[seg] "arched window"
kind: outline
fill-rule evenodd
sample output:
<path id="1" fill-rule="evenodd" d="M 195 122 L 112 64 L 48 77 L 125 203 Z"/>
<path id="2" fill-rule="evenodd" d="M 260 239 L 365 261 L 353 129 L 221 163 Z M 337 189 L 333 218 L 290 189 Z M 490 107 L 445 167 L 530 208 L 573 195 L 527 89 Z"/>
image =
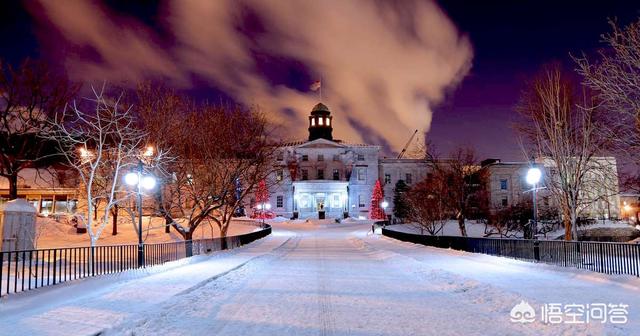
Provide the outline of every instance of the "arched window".
<path id="1" fill-rule="evenodd" d="M 331 120 L 328 116 L 326 119 L 326 124 L 327 126 L 331 126 Z"/>
<path id="2" fill-rule="evenodd" d="M 312 118 L 311 121 L 311 126 L 315 126 L 315 118 Z"/>
<path id="3" fill-rule="evenodd" d="M 318 125 L 321 126 L 323 125 L 323 119 L 325 118 L 320 117 L 318 120 Z"/>

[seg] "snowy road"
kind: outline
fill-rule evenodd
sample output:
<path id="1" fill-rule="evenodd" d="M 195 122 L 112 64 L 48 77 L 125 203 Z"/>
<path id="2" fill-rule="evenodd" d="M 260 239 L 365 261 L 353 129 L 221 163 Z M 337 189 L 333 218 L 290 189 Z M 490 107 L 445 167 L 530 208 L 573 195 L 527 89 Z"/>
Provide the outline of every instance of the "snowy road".
<path id="1" fill-rule="evenodd" d="M 129 334 L 142 335 L 505 335 L 640 334 L 640 280 L 633 278 L 617 278 L 580 271 L 527 263 L 507 259 L 442 250 L 400 242 L 369 233 L 370 226 L 361 224 L 317 225 L 284 223 L 274 225 L 274 234 L 247 247 L 206 257 L 198 257 L 181 265 L 167 265 L 162 272 L 155 270 L 126 272 L 116 276 L 99 278 L 11 297 L 0 305 L 0 335 L 84 335 L 102 332 L 111 335 Z M 600 323 L 547 325 L 538 321 L 528 324 L 512 323 L 509 316 L 511 309 L 523 299 L 537 309 L 544 304 L 555 303 L 565 304 L 622 303 L 630 305 L 627 324 Z"/>

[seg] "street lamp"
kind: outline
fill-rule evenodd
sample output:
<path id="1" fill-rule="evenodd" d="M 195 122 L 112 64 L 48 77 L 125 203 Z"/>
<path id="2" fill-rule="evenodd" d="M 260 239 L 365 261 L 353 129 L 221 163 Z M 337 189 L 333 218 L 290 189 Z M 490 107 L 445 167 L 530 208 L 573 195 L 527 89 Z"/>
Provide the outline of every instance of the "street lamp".
<path id="1" fill-rule="evenodd" d="M 542 173 L 540 169 L 536 167 L 532 167 L 527 171 L 526 180 L 527 183 L 533 186 L 533 197 L 532 195 L 533 203 L 533 222 L 532 229 L 534 238 L 536 237 L 537 229 L 537 185 L 541 179 Z"/>
<path id="2" fill-rule="evenodd" d="M 387 218 L 386 210 L 389 204 L 386 200 L 383 200 L 380 205 L 382 207 L 384 216 L 385 216 L 385 220 L 386 222 Z"/>
<path id="3" fill-rule="evenodd" d="M 136 187 L 137 199 L 137 204 L 139 212 L 138 229 L 138 267 L 144 266 L 144 249 L 142 237 L 142 189 L 150 190 L 154 188 L 156 183 L 155 177 L 151 175 L 143 175 L 143 163 L 140 161 L 136 172 L 130 172 L 125 175 L 125 184 Z"/>

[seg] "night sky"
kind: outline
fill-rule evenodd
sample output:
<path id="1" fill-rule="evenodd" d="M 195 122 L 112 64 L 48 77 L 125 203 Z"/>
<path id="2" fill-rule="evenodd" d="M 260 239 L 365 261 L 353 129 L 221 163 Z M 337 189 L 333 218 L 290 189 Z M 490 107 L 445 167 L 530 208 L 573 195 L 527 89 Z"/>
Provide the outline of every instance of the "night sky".
<path id="1" fill-rule="evenodd" d="M 607 18 L 617 18 L 620 23 L 625 24 L 638 18 L 640 5 L 630 1 L 538 1 L 440 1 L 440 7 L 457 27 L 461 36 L 468 36 L 473 50 L 470 69 L 456 88 L 446 88 L 444 99 L 432 106 L 433 118 L 427 137 L 436 144 L 440 151 L 445 152 L 458 145 L 474 145 L 480 158 L 492 157 L 507 160 L 521 160 L 522 156 L 510 124 L 516 120 L 514 108 L 525 83 L 543 64 L 558 61 L 564 63 L 567 68 L 574 68 L 568 54 L 591 53 L 601 47 L 599 35 L 608 31 Z M 4 61 L 15 64 L 25 57 L 44 58 L 56 66 L 67 69 L 66 55 L 94 52 L 75 49 L 43 22 L 38 3 L 31 2 L 2 1 L 0 7 L 0 56 Z M 255 66 L 270 86 L 284 86 L 293 90 L 305 91 L 318 74 L 309 64 L 296 58 L 277 56 L 255 47 L 251 52 Z M 150 1 L 109 1 L 104 7 L 121 16 L 134 19 L 161 37 L 172 35 L 162 18 L 165 12 L 160 5 Z M 182 89 L 199 99 L 220 100 L 241 100 L 236 93 L 201 76 L 189 74 L 189 85 L 179 84 L 175 77 L 164 82 Z M 384 131 L 375 129 L 388 127 L 382 124 L 362 125 L 357 119 L 363 117 L 350 114 L 347 107 L 343 116 L 357 132 L 362 133 L 362 141 L 382 141 L 388 151 L 398 151 L 399 139 L 408 138 L 409 134 L 401 134 L 391 141 Z M 242 25 L 236 28 L 250 40 L 257 40 L 270 29 L 256 13 L 245 11 Z M 171 38 L 163 38 L 157 45 L 171 44 Z M 292 123 L 285 126 L 305 129 L 306 125 Z M 72 6 L 70 0 L 64 6 Z M 119 20 L 125 26 L 128 21 Z M 334 111 L 341 108 L 330 106 Z M 342 122 L 334 117 L 336 124 Z"/>

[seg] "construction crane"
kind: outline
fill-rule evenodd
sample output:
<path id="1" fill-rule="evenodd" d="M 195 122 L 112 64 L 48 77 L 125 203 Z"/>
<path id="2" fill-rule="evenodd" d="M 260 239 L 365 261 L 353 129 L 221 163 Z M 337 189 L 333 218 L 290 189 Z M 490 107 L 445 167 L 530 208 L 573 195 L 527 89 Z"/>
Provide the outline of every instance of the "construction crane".
<path id="1" fill-rule="evenodd" d="M 416 129 L 410 137 L 406 144 L 402 150 L 399 154 L 397 158 L 397 159 L 401 159 L 403 157 L 416 134 L 417 134 L 418 130 Z"/>

